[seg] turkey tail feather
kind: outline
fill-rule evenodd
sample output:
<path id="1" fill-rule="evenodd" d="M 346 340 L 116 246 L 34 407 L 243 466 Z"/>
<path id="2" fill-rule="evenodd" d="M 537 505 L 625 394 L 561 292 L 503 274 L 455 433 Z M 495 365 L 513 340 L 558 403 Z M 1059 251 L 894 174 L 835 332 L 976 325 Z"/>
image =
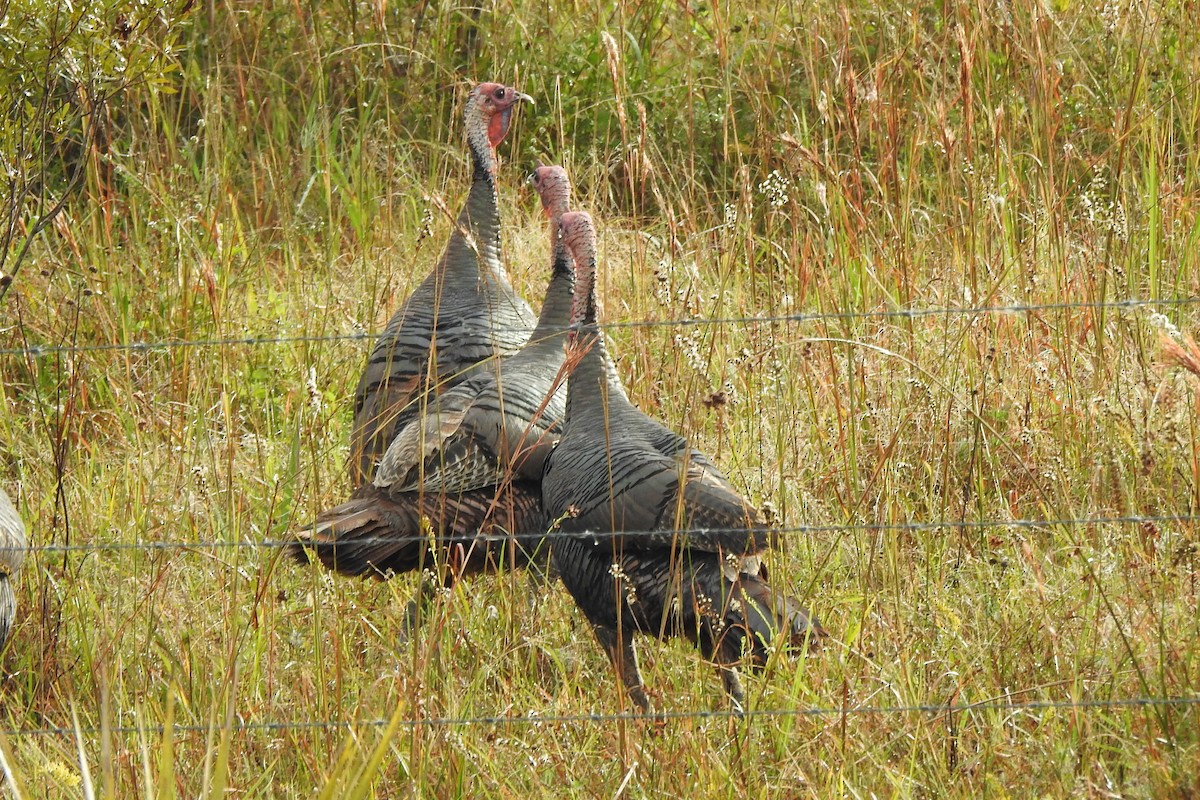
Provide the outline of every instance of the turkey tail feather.
<path id="1" fill-rule="evenodd" d="M 323 512 L 312 525 L 296 533 L 299 541 L 288 546 L 288 553 L 300 563 L 308 563 L 314 556 L 327 568 L 338 573 L 355 576 L 373 574 L 383 577 L 397 553 L 406 549 L 416 551 L 420 544 L 420 520 L 414 509 L 375 498 L 357 498 Z"/>
<path id="2" fill-rule="evenodd" d="M 363 495 L 321 513 L 313 524 L 295 533 L 298 541 L 288 545 L 288 553 L 301 564 L 311 561 L 313 556 L 329 569 L 344 575 L 384 577 L 430 566 L 436 557 L 445 557 L 448 547 L 460 544 L 466 561 L 458 566 L 463 572 L 473 572 L 510 563 L 524 567 L 532 557 L 545 561 L 545 554 L 535 552 L 544 534 L 540 534 L 541 516 L 536 491 L 523 483 L 451 495 L 435 493 L 406 493 L 394 499 L 374 490 L 365 490 Z M 510 545 L 514 553 L 501 560 Z M 436 541 L 438 551 L 431 550 Z"/>

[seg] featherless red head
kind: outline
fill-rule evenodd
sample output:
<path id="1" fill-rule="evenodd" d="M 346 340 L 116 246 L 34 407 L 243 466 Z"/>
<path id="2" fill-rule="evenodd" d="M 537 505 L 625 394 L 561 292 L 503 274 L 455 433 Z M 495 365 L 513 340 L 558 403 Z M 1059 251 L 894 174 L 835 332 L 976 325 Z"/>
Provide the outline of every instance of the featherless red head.
<path id="1" fill-rule="evenodd" d="M 469 136 L 477 125 L 485 129 L 488 142 L 492 148 L 497 147 L 507 134 L 510 126 L 512 111 L 515 105 L 520 102 L 533 102 L 531 97 L 503 84 L 486 82 L 477 85 L 471 92 L 465 113 Z"/>
<path id="2" fill-rule="evenodd" d="M 550 218 L 556 220 L 569 210 L 571 187 L 566 170 L 560 166 L 539 166 L 530 176 L 529 180 L 539 195 L 545 214 Z"/>

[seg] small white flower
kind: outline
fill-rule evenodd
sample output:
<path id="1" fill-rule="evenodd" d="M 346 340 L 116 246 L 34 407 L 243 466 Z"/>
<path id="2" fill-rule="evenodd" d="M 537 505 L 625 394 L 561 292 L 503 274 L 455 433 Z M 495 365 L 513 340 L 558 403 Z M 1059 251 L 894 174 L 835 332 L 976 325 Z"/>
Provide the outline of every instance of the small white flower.
<path id="1" fill-rule="evenodd" d="M 418 241 L 428 238 L 432 236 L 432 229 L 433 217 L 432 210 L 427 207 L 422 211 L 421 224 L 418 233 Z"/>
<path id="2" fill-rule="evenodd" d="M 1178 328 L 1173 324 L 1167 316 L 1159 312 L 1151 312 L 1148 316 L 1148 322 L 1153 327 L 1163 331 L 1174 339 L 1178 340 L 1182 338 L 1182 334 Z"/>
<path id="3" fill-rule="evenodd" d="M 201 493 L 205 495 L 209 494 L 209 487 L 207 471 L 202 465 L 193 465 L 191 471 L 193 479 Z"/>
<path id="4" fill-rule="evenodd" d="M 770 205 L 774 208 L 780 208 L 787 204 L 790 198 L 787 193 L 790 187 L 790 179 L 786 178 L 777 170 L 773 170 L 768 175 L 759 185 L 759 191 L 766 196 Z"/>
<path id="5" fill-rule="evenodd" d="M 309 403 L 312 409 L 315 413 L 320 414 L 323 408 L 322 397 L 317 382 L 315 367 L 310 366 L 306 383 L 306 386 L 309 397 Z"/>

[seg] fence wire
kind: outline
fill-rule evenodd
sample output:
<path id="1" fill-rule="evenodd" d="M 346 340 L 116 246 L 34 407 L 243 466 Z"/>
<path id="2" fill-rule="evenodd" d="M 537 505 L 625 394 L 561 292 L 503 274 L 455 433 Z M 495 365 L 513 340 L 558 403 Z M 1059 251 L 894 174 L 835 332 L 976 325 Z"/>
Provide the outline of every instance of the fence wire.
<path id="1" fill-rule="evenodd" d="M 767 535 L 793 536 L 832 533 L 897 533 L 951 530 L 1028 529 L 1113 525 L 1132 525 L 1193 524 L 1200 521 L 1200 515 L 1193 514 L 1088 517 L 1002 520 L 952 520 L 920 522 L 824 524 L 761 528 Z M 0 553 L 51 554 L 139 550 L 144 551 L 226 549 L 279 549 L 310 543 L 296 538 L 252 540 L 155 540 L 88 542 L 0 547 Z M 544 534 L 536 533 L 464 535 L 446 534 L 420 534 L 353 538 L 347 542 L 355 547 L 382 544 L 410 544 L 435 540 L 440 544 L 468 544 L 491 541 L 498 542 L 515 538 L 523 541 L 544 540 L 550 545 L 558 537 L 609 539 L 626 539 L 673 534 L 681 536 L 745 532 L 747 528 L 682 528 L 675 530 L 639 530 L 614 533 L 598 532 L 583 533 L 554 531 Z M 319 541 L 311 545 L 333 546 L 333 541 Z"/>
<path id="2" fill-rule="evenodd" d="M 1133 310 L 1157 306 L 1184 307 L 1200 304 L 1200 297 L 1090 301 L 1038 304 L 910 309 L 895 309 L 872 311 L 798 313 L 728 317 L 702 317 L 655 320 L 613 321 L 600 324 L 603 330 L 668 327 L 710 327 L 730 325 L 798 324 L 812 322 L 895 321 L 911 320 L 939 316 L 975 316 L 989 314 L 1029 314 L 1070 310 Z M 121 343 L 55 345 L 35 344 L 0 349 L 0 356 L 23 356 L 29 358 L 40 358 L 58 355 L 107 352 L 149 352 L 195 348 L 274 345 L 332 342 L 373 341 L 383 332 L 358 332 L 315 335 L 252 336 L 190 340 L 169 340 Z"/>
<path id="3" fill-rule="evenodd" d="M 1200 704 L 1200 696 L 1148 697 L 1016 702 L 989 700 L 974 703 L 823 707 L 749 710 L 740 715 L 730 711 L 690 711 L 606 714 L 540 715 L 407 719 L 398 722 L 402 728 L 443 728 L 467 726 L 499 726 L 692 720 L 746 720 L 791 717 L 836 717 L 903 714 L 1014 713 L 1062 710 L 1111 710 L 1168 707 L 1190 708 Z M 1068 310 L 1127 310 L 1157 306 L 1181 307 L 1200 304 L 1200 297 L 975 307 L 908 309 L 860 312 L 805 313 L 743 317 L 606 322 L 603 329 L 713 326 L 731 324 L 755 325 L 784 323 L 912 320 L 934 316 L 1035 313 Z M 379 334 L 366 331 L 346 334 L 224 338 L 100 344 L 42 345 L 0 348 L 0 355 L 33 358 L 96 352 L 147 352 L 194 348 L 374 340 Z M 1110 524 L 1194 523 L 1196 515 L 1166 515 L 1040 520 L 979 521 L 801 526 L 777 529 L 779 533 L 803 533 L 865 531 L 912 531 L 993 527 L 1026 528 Z M 124 542 L 34 546 L 20 549 L 30 552 L 58 552 L 137 549 L 148 550 L 242 547 L 260 548 L 285 546 L 294 542 L 279 540 L 256 541 Z M 384 729 L 393 722 L 387 719 L 363 720 L 292 720 L 259 722 L 233 721 L 231 728 L 240 733 L 329 730 Z M 147 734 L 164 735 L 168 726 L 123 726 L 103 728 L 47 727 L 0 730 L 4 737 L 86 736 Z M 175 733 L 205 733 L 223 726 L 177 724 L 169 727 Z M 1199 81 L 1198 77 L 1155 108 L 1161 109 Z"/>
<path id="4" fill-rule="evenodd" d="M 1060 710 L 1104 710 L 1161 707 L 1181 707 L 1186 709 L 1200 705 L 1200 696 L 1177 696 L 1011 702 L 989 700 L 971 703 L 892 705 L 758 709 L 739 712 L 732 710 L 697 710 L 636 713 L 540 715 L 535 712 L 522 715 L 401 719 L 397 724 L 406 728 L 441 728 L 475 726 L 533 726 L 588 723 L 647 722 L 690 720 L 750 720 L 792 717 L 835 717 L 913 714 L 947 715 L 965 713 L 1015 713 Z M 244 733 L 342 729 L 386 728 L 394 722 L 388 719 L 362 720 L 295 720 L 252 722 L 237 719 L 229 726 L 234 732 Z M 75 728 L 63 727 L 23 728 L 0 731 L 5 737 L 32 736 L 76 736 L 150 734 L 163 735 L 168 726 L 124 726 Z M 202 733 L 224 729 L 224 725 L 174 724 L 169 729 L 176 733 Z"/>
<path id="5" fill-rule="evenodd" d="M 833 717 L 916 714 L 939 715 L 999 713 L 1013 714 L 1063 710 L 1110 710 L 1173 707 L 1189 710 L 1200 704 L 1200 696 L 1147 696 L 1126 698 L 1019 701 L 990 700 L 955 704 L 857 705 L 798 708 L 751 709 L 740 714 L 731 710 L 662 711 L 646 715 L 633 713 L 545 715 L 538 714 L 404 719 L 397 723 L 404 728 L 502 727 L 590 723 L 745 720 L 793 717 Z M 799 324 L 812 322 L 905 321 L 932 317 L 973 316 L 989 314 L 1031 314 L 1075 310 L 1133 310 L 1158 306 L 1178 308 L 1200 304 L 1200 297 L 1110 301 L 811 313 L 658 320 L 618 321 L 602 324 L 603 329 L 783 324 Z M 770 528 L 769 533 L 788 536 L 861 532 L 872 533 L 996 529 L 1028 530 L 1107 525 L 1190 525 L 1200 521 L 1200 514 L 1166 514 L 1000 520 L 944 520 L 924 522 L 821 524 Z M 40 345 L 0 348 L 0 356 L 19 356 L 32 359 L 61 355 L 107 352 L 149 352 L 196 348 L 374 341 L 380 333 L 366 331 L 342 334 L 241 337 L 97 344 Z M 297 539 L 266 539 L 258 540 L 168 540 L 32 545 L 20 548 L 0 548 L 0 552 L 19 550 L 29 554 L 55 554 L 84 552 L 228 549 L 275 549 L 297 545 Z M 388 719 L 246 721 L 238 718 L 229 726 L 237 733 L 274 733 L 330 730 L 383 729 L 394 723 Z M 118 726 L 81 728 L 50 726 L 0 730 L 5 737 L 86 736 L 148 734 L 165 735 L 168 726 Z M 429 536 L 382 536 L 354 540 L 355 545 L 429 541 Z M 220 725 L 176 724 L 168 728 L 175 733 L 203 733 L 224 728 Z M 662 531 L 635 531 L 618 534 L 622 537 L 662 535 Z M 681 535 L 719 533 L 719 529 L 683 529 Z M 575 535 L 553 532 L 545 537 Z"/>

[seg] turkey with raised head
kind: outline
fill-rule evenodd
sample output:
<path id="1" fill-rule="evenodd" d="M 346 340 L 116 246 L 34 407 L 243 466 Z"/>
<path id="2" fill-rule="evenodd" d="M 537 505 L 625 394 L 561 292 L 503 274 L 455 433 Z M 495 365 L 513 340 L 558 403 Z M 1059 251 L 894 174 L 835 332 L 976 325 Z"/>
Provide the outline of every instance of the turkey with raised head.
<path id="1" fill-rule="evenodd" d="M 574 261 L 576 274 L 567 359 L 570 369 L 564 430 L 543 475 L 542 492 L 546 516 L 558 528 L 549 535 L 556 571 L 593 628 L 635 704 L 647 712 L 651 704 L 636 662 L 634 631 L 663 638 L 680 635 L 694 643 L 720 670 L 726 690 L 739 710 L 745 702 L 736 664 L 764 665 L 771 646 L 796 647 L 815 642 L 823 633 L 817 621 L 799 604 L 769 587 L 760 555 L 768 546 L 769 532 L 760 512 L 743 499 L 710 461 L 683 438 L 637 409 L 627 398 L 596 322 L 597 236 L 590 216 L 577 212 L 564 215 L 559 230 Z"/>
<path id="2" fill-rule="evenodd" d="M 553 248 L 551 276 L 538 322 L 526 345 L 513 356 L 480 364 L 470 377 L 429 402 L 423 416 L 412 419 L 399 431 L 381 460 L 372 483 L 356 492 L 353 499 L 321 514 L 312 526 L 299 532 L 293 553 L 303 558 L 310 551 L 328 568 L 344 574 L 381 576 L 444 565 L 446 585 L 459 576 L 505 566 L 525 566 L 533 559 L 546 564 L 540 482 L 545 460 L 559 434 L 566 405 L 562 366 L 573 293 L 572 266 L 558 240 L 558 219 L 569 208 L 570 184 L 562 167 L 541 167 L 531 177 L 551 224 Z M 413 623 L 421 603 L 409 607 L 409 624 Z"/>
<path id="3" fill-rule="evenodd" d="M 355 393 L 349 467 L 354 489 L 371 482 L 378 462 L 399 430 L 423 413 L 430 396 L 466 379 L 472 367 L 482 361 L 515 353 L 528 338 L 536 320 L 527 303 L 515 293 L 501 260 L 500 222 L 496 184 L 496 148 L 507 134 L 515 105 L 532 99 L 510 87 L 494 83 L 479 83 L 468 96 L 464 115 L 467 142 L 473 169 L 472 185 L 443 254 L 430 273 L 391 318 L 374 347 Z"/>
<path id="4" fill-rule="evenodd" d="M 16 509 L 4 489 L 0 487 L 0 650 L 2 650 L 10 632 L 15 619 L 16 603 L 11 581 L 13 576 L 21 568 L 26 554 L 27 542 L 24 525 Z"/>

